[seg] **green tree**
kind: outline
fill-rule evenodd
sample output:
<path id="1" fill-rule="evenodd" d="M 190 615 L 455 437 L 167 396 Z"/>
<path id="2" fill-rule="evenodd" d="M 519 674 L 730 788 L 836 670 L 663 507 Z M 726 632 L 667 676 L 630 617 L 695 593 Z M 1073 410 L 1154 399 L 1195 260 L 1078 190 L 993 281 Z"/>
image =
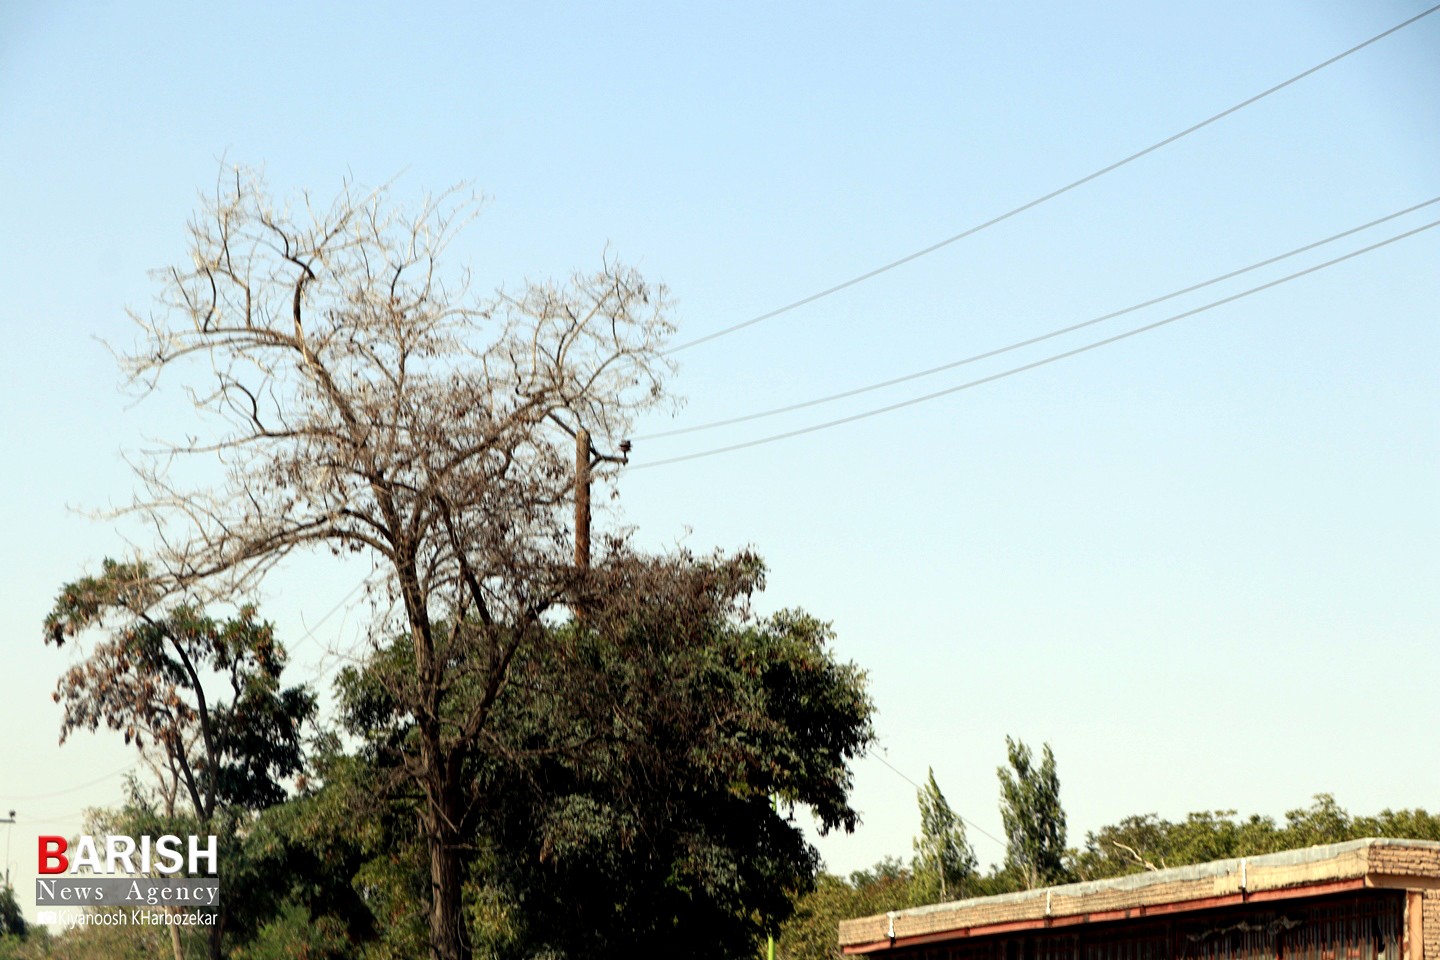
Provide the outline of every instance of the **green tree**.
<path id="1" fill-rule="evenodd" d="M 818 877 L 814 888 L 798 897 L 794 913 L 783 925 L 776 941 L 776 955 L 781 960 L 842 960 L 837 936 L 838 924 L 843 920 L 874 915 L 914 905 L 916 901 L 912 874 L 900 859 L 892 857 L 883 860 L 866 870 L 855 871 L 846 879 L 824 872 Z"/>
<path id="2" fill-rule="evenodd" d="M 1397 811 L 1386 809 L 1375 815 L 1355 817 L 1352 830 L 1360 836 L 1393 837 L 1423 839 L 1440 841 L 1440 815 L 1428 813 L 1425 809 L 1404 809 Z"/>
<path id="3" fill-rule="evenodd" d="M 0 887 L 0 940 L 11 939 L 22 941 L 28 937 L 29 927 L 15 898 L 12 886 L 7 883 Z"/>
<path id="4" fill-rule="evenodd" d="M 1072 866 L 1078 878 L 1089 880 L 1248 855 L 1272 852 L 1285 848 L 1285 841 L 1272 818 L 1257 816 L 1240 821 L 1233 809 L 1190 813 L 1184 820 L 1172 822 L 1151 814 L 1129 816 L 1116 823 L 1087 834 L 1085 847 L 1075 857 Z"/>
<path id="5" fill-rule="evenodd" d="M 786 812 L 805 807 L 824 829 L 853 829 L 858 818 L 848 801 L 850 762 L 870 741 L 870 706 L 861 672 L 828 653 L 829 627 L 802 613 L 784 612 L 761 620 L 745 614 L 745 600 L 760 584 L 764 568 L 750 555 L 699 560 L 685 557 L 612 556 L 596 566 L 581 616 L 552 629 L 544 642 L 516 652 L 512 682 L 499 694 L 489 730 L 495 759 L 476 758 L 467 770 L 481 785 L 472 843 L 479 849 L 465 893 L 475 950 L 595 958 L 643 956 L 744 957 L 791 912 L 794 896 L 813 884 L 818 856 Z M 407 671 L 411 645 L 400 639 L 364 671 L 347 674 L 346 716 L 379 767 L 403 763 L 415 725 L 391 695 L 389 675 Z M 449 708 L 459 716 L 482 690 L 456 687 Z"/>
<path id="6" fill-rule="evenodd" d="M 63 706 L 62 744 L 73 731 L 106 728 L 123 732 L 125 741 L 156 761 L 158 777 L 169 787 L 163 818 L 143 805 L 127 813 L 163 824 L 180 812 L 174 805 L 177 795 L 187 800 L 197 833 L 216 833 L 223 851 L 231 849 L 236 831 L 249 814 L 285 800 L 285 780 L 301 772 L 303 764 L 303 726 L 315 713 L 315 698 L 305 687 L 281 687 L 286 656 L 270 625 L 257 619 L 254 607 L 243 606 L 235 617 L 217 621 L 192 603 L 176 602 L 155 590 L 146 566 L 105 560 L 100 576 L 82 578 L 64 586 L 44 624 L 45 641 L 60 647 L 94 629 L 102 632 L 85 657 L 62 676 L 53 698 Z M 222 900 L 219 923 L 210 927 L 210 957 L 219 958 L 230 907 Z"/>
<path id="7" fill-rule="evenodd" d="M 260 810 L 286 798 L 283 780 L 300 772 L 303 764 L 303 724 L 314 715 L 315 697 L 304 687 L 280 687 L 287 656 L 269 624 L 257 619 L 254 606 L 242 606 L 237 616 L 220 622 L 189 603 L 169 603 L 153 589 L 146 566 L 105 560 L 99 577 L 85 577 L 64 586 L 44 623 L 45 641 L 60 647 L 90 629 L 110 630 L 59 681 L 54 699 L 64 707 L 61 743 L 76 729 L 96 730 L 103 724 L 143 750 L 148 743 L 158 746 L 166 774 L 180 786 L 201 826 L 209 826 L 222 807 Z M 225 692 L 216 695 L 216 680 Z"/>
<path id="8" fill-rule="evenodd" d="M 1026 890 L 1065 881 L 1069 875 L 1065 865 L 1066 845 L 1066 818 L 1059 797 L 1060 786 L 1053 753 L 1048 743 L 1043 746 L 1041 763 L 1038 767 L 1033 765 L 1031 749 L 1023 742 L 1006 736 L 1008 765 L 997 768 L 1001 791 L 1001 813 L 1007 840 L 1006 867 Z"/>
<path id="9" fill-rule="evenodd" d="M 134 459 L 140 487 L 131 512 L 162 535 L 149 551 L 150 589 L 162 595 L 235 602 L 295 550 L 360 555 L 372 565 L 374 596 L 389 599 L 388 621 L 374 625 L 378 635 L 408 634 L 411 670 L 389 678 L 415 729 L 405 767 L 427 852 L 430 947 L 437 960 L 468 958 L 462 902 L 480 799 L 468 769 L 495 744 L 487 728 L 516 656 L 540 640 L 575 595 L 584 565 L 572 562 L 577 436 L 601 483 L 614 479 L 626 438 L 634 416 L 664 400 L 664 343 L 671 331 L 664 290 L 607 258 L 595 272 L 483 296 L 472 293 L 467 271 L 444 266 L 444 252 L 476 205 L 452 193 L 407 210 L 388 201 L 385 191 L 342 191 L 333 203 L 276 203 L 253 173 L 226 166 L 189 227 L 189 248 L 174 266 L 160 271 L 157 309 L 133 315 L 141 334 L 124 370 L 142 394 L 178 375 L 200 421 L 197 429 L 153 455 Z M 458 686 L 480 690 L 460 716 L 448 693 Z"/>
<path id="10" fill-rule="evenodd" d="M 915 856 L 913 869 L 917 895 L 925 902 L 946 901 L 965 897 L 976 876 L 977 858 L 967 838 L 963 821 L 952 809 L 938 785 L 930 767 L 924 787 L 917 792 L 921 821 L 921 833 L 914 841 Z"/>
<path id="11" fill-rule="evenodd" d="M 1075 872 L 1081 879 L 1094 879 L 1244 856 L 1249 856 L 1368 837 L 1399 837 L 1440 840 L 1440 818 L 1421 809 L 1393 811 L 1387 809 L 1374 816 L 1350 816 L 1329 793 L 1315 794 L 1311 806 L 1287 811 L 1283 826 L 1270 816 L 1254 815 L 1241 819 L 1234 810 L 1192 812 L 1180 821 L 1168 821 L 1153 814 L 1133 815 L 1088 834 L 1085 845 L 1072 862 Z"/>
<path id="12" fill-rule="evenodd" d="M 363 759 L 341 753 L 334 738 L 325 738 L 316 751 L 304 790 L 290 801 L 262 812 L 247 833 L 240 858 L 241 870 L 235 886 L 249 891 L 233 957 L 238 960 L 285 956 L 342 957 L 410 957 L 423 955 L 427 948 L 424 842 L 417 832 L 412 801 L 386 802 L 379 796 L 384 783 Z"/>
<path id="13" fill-rule="evenodd" d="M 1354 820 L 1336 801 L 1333 795 L 1322 793 L 1314 796 L 1311 807 L 1292 809 L 1286 813 L 1286 824 L 1283 830 L 1287 846 L 1304 847 L 1339 842 L 1357 837 Z"/>

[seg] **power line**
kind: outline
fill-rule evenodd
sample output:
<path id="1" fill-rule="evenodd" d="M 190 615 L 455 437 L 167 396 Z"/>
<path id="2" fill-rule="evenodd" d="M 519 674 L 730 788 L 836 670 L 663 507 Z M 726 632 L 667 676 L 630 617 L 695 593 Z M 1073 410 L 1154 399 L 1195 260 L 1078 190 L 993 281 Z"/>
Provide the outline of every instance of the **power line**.
<path id="1" fill-rule="evenodd" d="M 22 815 L 23 823 L 27 825 L 42 824 L 56 824 L 83 823 L 92 807 L 87 809 L 64 815 L 50 815 L 42 817 L 31 817 Z"/>
<path id="2" fill-rule="evenodd" d="M 313 682 L 318 683 L 322 680 L 327 678 L 342 666 L 353 665 L 359 665 L 363 663 L 361 659 L 356 657 L 344 654 L 335 654 L 335 659 L 330 665 L 319 670 Z"/>
<path id="3" fill-rule="evenodd" d="M 765 313 L 669 348 L 665 353 L 670 355 L 713 340 L 786 313 L 866 281 L 994 226 L 1118 169 L 1206 127 L 1286 88 L 1410 25 L 1440 10 L 1438 4 L 1342 52 L 1189 127 L 1061 187 L 954 235 L 859 275 Z"/>
<path id="4" fill-rule="evenodd" d="M 319 619 L 313 627 L 308 628 L 306 633 L 299 640 L 295 641 L 294 647 L 297 648 L 302 644 L 312 639 L 317 630 L 346 604 L 365 586 L 366 581 L 362 580 L 343 597 L 326 613 Z"/>
<path id="5" fill-rule="evenodd" d="M 1080 347 L 949 388 L 845 417 L 753 440 L 690 454 L 631 466 L 632 471 L 677 463 L 766 444 L 846 424 L 922 403 L 1028 371 L 1126 339 L 1239 300 L 1400 241 L 1440 225 L 1440 219 L 1338 257 L 1209 303 Z"/>
<path id="6" fill-rule="evenodd" d="M 888 761 L 882 754 L 876 752 L 867 754 L 873 756 L 888 768 L 914 787 L 919 791 L 923 790 L 923 787 Z M 1006 845 L 1006 841 L 996 837 L 962 814 L 957 811 L 956 816 L 964 823 L 982 835 L 993 841 L 1002 845 Z"/>
<path id="7" fill-rule="evenodd" d="M 136 768 L 136 763 L 130 763 L 93 780 L 72 787 L 40 794 L 7 796 L 7 801 L 31 801 L 48 799 L 72 793 L 94 786 L 111 779 L 120 774 L 132 771 Z"/>
<path id="8" fill-rule="evenodd" d="M 637 436 L 636 440 L 647 441 L 728 426 L 787 413 L 855 396 L 929 376 L 1026 347 L 1122 316 L 1222 282 L 1315 249 L 1434 204 L 1440 201 L 1438 196 L 1423 202 L 1286 252 L 1175 291 L 1078 323 L 943 364 L 889 379 L 804 401 L 734 417 Z"/>
<path id="9" fill-rule="evenodd" d="M 326 679 L 340 667 L 349 663 L 353 664 L 362 662 L 357 658 L 330 650 L 325 650 L 325 657 L 334 657 L 334 661 L 328 666 L 319 668 L 312 682 L 318 685 L 322 680 Z M 365 587 L 366 581 L 362 580 L 341 602 L 343 604 Z M 324 663 L 324 656 L 320 662 Z"/>

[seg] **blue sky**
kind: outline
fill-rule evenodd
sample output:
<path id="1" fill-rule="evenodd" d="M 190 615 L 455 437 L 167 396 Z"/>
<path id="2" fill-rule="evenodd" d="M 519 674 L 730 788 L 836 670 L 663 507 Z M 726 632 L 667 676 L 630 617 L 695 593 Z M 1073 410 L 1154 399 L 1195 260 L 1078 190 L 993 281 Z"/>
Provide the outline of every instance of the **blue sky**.
<path id="1" fill-rule="evenodd" d="M 37 833 L 75 831 L 84 806 L 115 802 L 129 755 L 116 737 L 83 737 L 58 748 L 59 710 L 48 697 L 69 656 L 41 645 L 39 623 L 60 584 L 124 548 L 123 530 L 74 512 L 124 500 L 133 486 L 120 454 L 187 426 L 173 398 L 132 405 L 105 345 L 132 342 L 126 307 L 146 310 L 156 290 L 146 272 L 184 256 L 184 225 L 222 159 L 263 166 L 274 189 L 332 195 L 343 178 L 394 185 L 403 200 L 466 180 L 489 199 L 454 253 L 486 287 L 592 268 L 608 250 L 672 289 L 683 341 L 738 323 L 956 234 L 1179 131 L 1426 9 L 1411 0 L 1171 3 L 590 5 L 18 3 L 0 5 L 0 251 L 4 563 L 0 602 L 8 665 L 0 680 L 0 807 L 19 811 L 9 858 L 23 891 Z M 886 759 L 915 781 L 932 765 L 950 801 L 985 832 L 1000 835 L 995 774 L 1006 734 L 1054 745 L 1073 837 L 1129 814 L 1223 808 L 1277 815 L 1327 790 L 1353 811 L 1440 804 L 1433 690 L 1440 667 L 1439 229 L 1130 340 L 938 400 L 794 439 L 627 474 L 612 523 L 635 524 L 642 545 L 758 549 L 771 563 L 767 608 L 801 606 L 836 625 L 838 654 L 869 670 Z M 964 357 L 1157 297 L 1440 195 L 1440 13 L 1187 138 L 1006 222 L 836 295 L 677 355 L 681 411 L 641 425 L 640 435 L 790 404 Z M 1434 206 L 1315 253 L 1068 337 L 913 383 L 784 416 L 637 444 L 635 465 L 794 430 L 993 374 L 1218 299 L 1439 218 Z M 358 614 L 330 613 L 359 576 L 317 560 L 290 566 L 260 598 L 310 677 L 359 634 Z M 913 786 L 871 758 L 856 768 L 861 832 L 820 844 L 829 865 L 845 872 L 908 851 L 917 823 Z M 982 863 L 1000 859 L 1000 845 L 972 831 Z"/>

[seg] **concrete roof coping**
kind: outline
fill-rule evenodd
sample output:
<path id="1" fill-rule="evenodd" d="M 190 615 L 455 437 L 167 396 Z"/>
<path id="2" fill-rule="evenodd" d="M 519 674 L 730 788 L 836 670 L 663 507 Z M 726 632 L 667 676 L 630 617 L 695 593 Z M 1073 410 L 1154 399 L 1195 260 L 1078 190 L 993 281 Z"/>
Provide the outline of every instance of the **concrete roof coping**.
<path id="1" fill-rule="evenodd" d="M 999 904 L 1044 899 L 1047 894 L 1080 897 L 1100 891 L 1135 890 L 1176 881 L 1197 880 L 1240 873 L 1242 860 L 1249 868 L 1258 869 L 1276 866 L 1295 866 L 1337 859 L 1342 856 L 1376 847 L 1426 848 L 1440 852 L 1440 841 L 1409 840 L 1392 838 L 1366 838 L 1345 842 L 1162 869 L 1097 880 L 1079 882 L 1016 892 L 915 907 L 892 912 L 896 915 L 922 915 L 980 903 Z"/>
<path id="2" fill-rule="evenodd" d="M 1098 909 L 1113 910 L 1181 902 L 1238 891 L 1279 890 L 1333 881 L 1370 879 L 1376 876 L 1402 876 L 1440 878 L 1440 842 L 1392 838 L 1367 838 L 1346 842 L 1142 872 L 1123 876 L 922 906 L 841 922 L 840 941 L 843 946 L 874 941 L 875 921 L 882 921 L 891 938 L 903 930 L 938 932 L 949 929 L 981 928 L 992 923 L 1055 916 L 1074 916 Z"/>

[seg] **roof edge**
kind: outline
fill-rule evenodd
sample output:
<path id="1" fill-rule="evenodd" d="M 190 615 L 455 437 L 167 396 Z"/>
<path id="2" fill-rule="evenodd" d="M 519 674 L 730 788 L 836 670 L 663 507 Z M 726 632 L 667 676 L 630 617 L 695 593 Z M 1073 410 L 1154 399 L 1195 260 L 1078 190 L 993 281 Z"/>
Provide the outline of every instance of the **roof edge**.
<path id="1" fill-rule="evenodd" d="M 1261 891 L 1384 875 L 1440 878 L 1440 842 L 1397 838 L 1366 838 L 1345 842 L 1144 872 L 1117 877 L 918 907 L 840 922 L 839 943 L 844 946 L 893 941 L 899 937 L 926 935 L 1047 918 L 1133 909 Z"/>

